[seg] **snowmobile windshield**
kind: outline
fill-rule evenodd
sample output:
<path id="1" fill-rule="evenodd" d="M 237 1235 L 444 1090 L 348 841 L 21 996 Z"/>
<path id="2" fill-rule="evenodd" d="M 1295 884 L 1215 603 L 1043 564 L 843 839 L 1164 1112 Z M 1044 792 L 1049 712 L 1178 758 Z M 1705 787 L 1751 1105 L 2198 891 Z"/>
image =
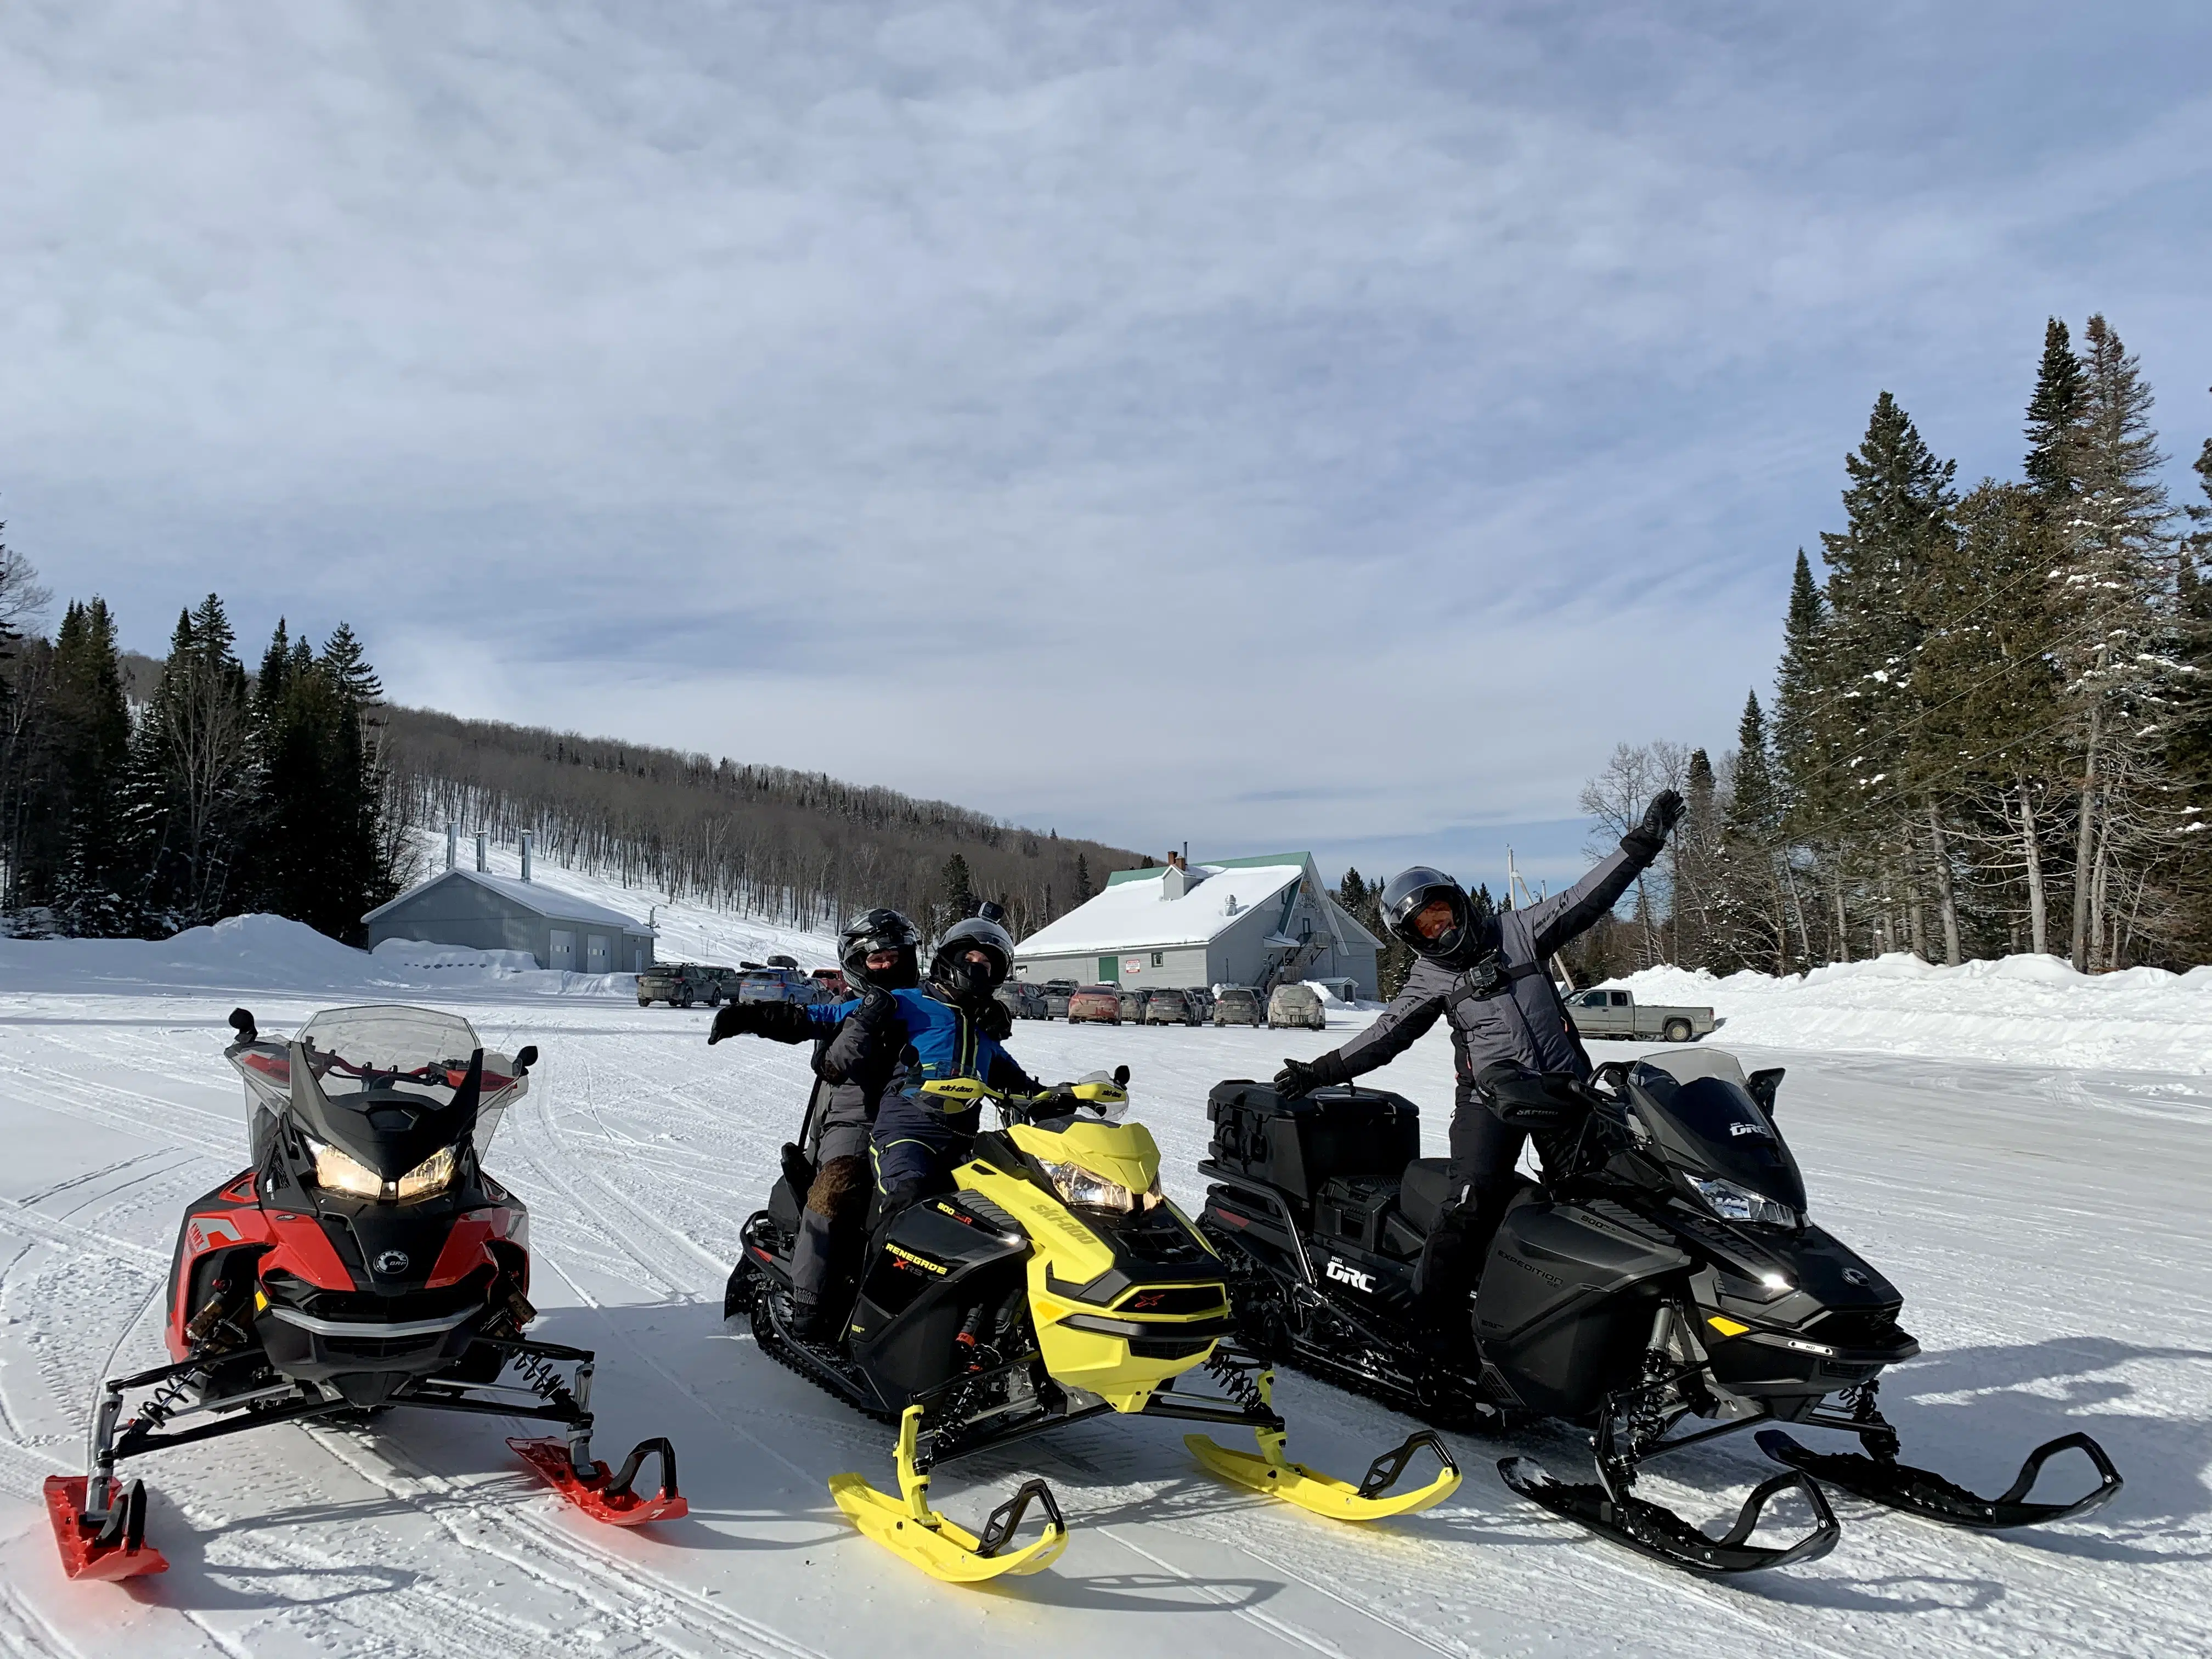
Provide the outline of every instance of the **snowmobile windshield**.
<path id="1" fill-rule="evenodd" d="M 1711 1204 L 1719 1197 L 1729 1218 L 1793 1225 L 1804 1215 L 1806 1198 L 1802 1176 L 1790 1152 L 1742 1084 L 1725 1076 L 1699 1076 L 1686 1081 L 1656 1066 L 1639 1062 L 1628 1073 L 1632 1109 L 1668 1160 L 1682 1170 Z M 1787 1220 L 1761 1210 L 1760 1198 L 1790 1212 Z M 1747 1197 L 1739 1215 L 1727 1190 L 1738 1188 Z"/>
<path id="2" fill-rule="evenodd" d="M 313 1142 L 337 1149 L 382 1183 L 399 1183 L 431 1158 L 471 1138 L 480 1156 L 504 1108 L 527 1091 L 527 1080 L 506 1054 L 483 1051 L 481 1039 L 467 1020 L 436 1011 L 392 1005 L 325 1010 L 307 1022 L 289 1042 L 267 1038 L 238 1045 L 230 1052 L 257 1111 L 290 1115 Z"/>

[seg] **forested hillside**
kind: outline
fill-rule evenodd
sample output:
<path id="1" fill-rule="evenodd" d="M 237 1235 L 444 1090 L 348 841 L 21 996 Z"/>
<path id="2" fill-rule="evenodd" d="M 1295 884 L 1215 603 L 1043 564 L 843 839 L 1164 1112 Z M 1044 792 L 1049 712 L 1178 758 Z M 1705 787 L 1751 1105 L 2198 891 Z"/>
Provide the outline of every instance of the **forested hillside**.
<path id="1" fill-rule="evenodd" d="M 962 807 L 814 775 L 641 745 L 395 707 L 381 709 L 399 811 L 433 830 L 450 823 L 510 839 L 526 828 L 537 832 L 541 857 L 618 874 L 641 887 L 804 925 L 828 923 L 860 907 L 888 903 L 933 928 L 987 898 L 1003 904 L 1018 938 L 1088 897 L 1110 871 L 1138 865 L 1137 854 L 1006 823 Z"/>
<path id="2" fill-rule="evenodd" d="M 2051 952 L 2085 971 L 2212 961 L 2212 439 L 2193 460 L 2203 500 L 2169 500 L 2148 382 L 2105 317 L 2092 316 L 2078 349 L 2064 322 L 2050 321 L 2027 408 L 2022 475 L 1964 490 L 1892 394 L 1878 396 L 1862 444 L 1846 458 L 1842 528 L 1821 532 L 1820 565 L 1796 553 L 1781 660 L 1771 698 L 1747 697 L 1731 752 L 1670 741 L 1620 749 L 1582 797 L 1609 841 L 1661 787 L 1681 788 L 1690 809 L 1663 865 L 1638 889 L 1633 918 L 1589 943 L 1596 972 L 1656 963 L 1779 972 L 1893 950 L 1948 963 L 2017 951 Z"/>

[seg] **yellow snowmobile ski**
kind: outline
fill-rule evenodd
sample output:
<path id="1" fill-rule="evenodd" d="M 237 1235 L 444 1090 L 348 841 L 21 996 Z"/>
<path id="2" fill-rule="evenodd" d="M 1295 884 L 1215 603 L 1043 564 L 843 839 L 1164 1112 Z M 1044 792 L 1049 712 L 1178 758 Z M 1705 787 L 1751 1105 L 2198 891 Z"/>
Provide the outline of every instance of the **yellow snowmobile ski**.
<path id="1" fill-rule="evenodd" d="M 916 1467 L 916 1443 L 924 1407 L 914 1404 L 903 1413 L 896 1452 L 899 1498 L 875 1490 L 857 1472 L 835 1475 L 828 1485 L 834 1501 L 864 1534 L 939 1581 L 976 1583 L 1002 1576 L 1035 1573 L 1051 1565 L 1066 1547 L 1068 1532 L 1049 1490 L 1042 1480 L 1031 1480 L 990 1516 L 979 1538 L 934 1510 L 927 1502 L 928 1474 Z M 1006 1547 L 1031 1501 L 1037 1502 L 1047 1516 L 1043 1534 L 1033 1542 L 1014 1550 Z"/>
<path id="2" fill-rule="evenodd" d="M 1231 1483 L 1285 1500 L 1316 1514 L 1346 1522 L 1365 1522 L 1425 1510 L 1450 1496 L 1461 1482 L 1461 1470 L 1434 1433 L 1419 1433 L 1376 1461 L 1358 1486 L 1285 1460 L 1283 1450 L 1287 1431 L 1282 1427 L 1256 1426 L 1254 1431 L 1261 1451 L 1256 1455 L 1225 1449 L 1205 1435 L 1187 1435 L 1184 1443 L 1206 1468 Z M 1401 1492 L 1390 1492 L 1416 1450 L 1425 1447 L 1435 1453 L 1442 1466 L 1439 1474 L 1425 1486 Z M 1255 1381 L 1261 1401 L 1272 1409 L 1272 1370 L 1261 1370 Z"/>

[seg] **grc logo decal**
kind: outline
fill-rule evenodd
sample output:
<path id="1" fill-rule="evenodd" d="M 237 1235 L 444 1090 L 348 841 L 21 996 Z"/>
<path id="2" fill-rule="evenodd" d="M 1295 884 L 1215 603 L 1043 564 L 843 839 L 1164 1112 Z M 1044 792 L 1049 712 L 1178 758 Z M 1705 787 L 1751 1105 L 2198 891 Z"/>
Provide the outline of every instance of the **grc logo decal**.
<path id="1" fill-rule="evenodd" d="M 1348 1285 L 1364 1292 L 1371 1294 L 1375 1287 L 1374 1275 L 1356 1268 L 1340 1259 L 1331 1257 L 1327 1265 L 1324 1276 L 1332 1280 Z"/>

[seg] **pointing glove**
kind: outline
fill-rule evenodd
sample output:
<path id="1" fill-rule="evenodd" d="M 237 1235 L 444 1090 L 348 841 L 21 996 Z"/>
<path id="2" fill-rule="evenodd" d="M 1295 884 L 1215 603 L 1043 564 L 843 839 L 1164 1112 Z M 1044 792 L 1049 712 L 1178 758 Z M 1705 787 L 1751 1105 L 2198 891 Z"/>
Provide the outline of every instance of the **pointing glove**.
<path id="1" fill-rule="evenodd" d="M 731 1002 L 724 1005 L 716 1011 L 707 1041 L 711 1045 L 734 1036 L 757 1032 L 758 1029 L 757 1010 L 764 1005 Z"/>
<path id="2" fill-rule="evenodd" d="M 1288 1058 L 1272 1082 L 1276 1094 L 1285 1098 L 1301 1098 L 1317 1088 L 1350 1081 L 1350 1073 L 1336 1053 L 1330 1051 L 1309 1062 Z"/>

